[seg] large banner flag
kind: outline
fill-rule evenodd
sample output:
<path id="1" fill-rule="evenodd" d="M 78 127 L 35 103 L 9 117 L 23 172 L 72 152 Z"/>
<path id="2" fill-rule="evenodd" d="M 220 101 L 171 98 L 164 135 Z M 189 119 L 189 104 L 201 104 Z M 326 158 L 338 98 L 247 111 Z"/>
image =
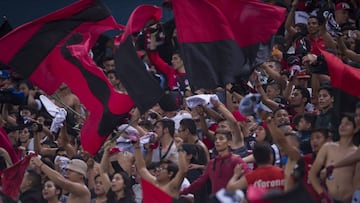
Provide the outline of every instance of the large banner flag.
<path id="1" fill-rule="evenodd" d="M 340 58 L 332 54 L 325 51 L 321 51 L 324 56 L 327 63 L 328 70 L 331 78 L 331 85 L 335 88 L 341 89 L 341 90 L 358 98 L 360 98 L 360 90 L 356 85 L 356 84 L 360 84 L 360 69 L 351 66 L 343 63 Z"/>
<path id="2" fill-rule="evenodd" d="M 121 83 L 123 84 L 131 98 L 134 102 L 136 106 L 139 110 L 141 114 L 145 113 L 149 109 L 153 107 L 163 96 L 164 92 L 159 83 L 146 69 L 144 62 L 139 58 L 134 46 L 130 36 L 128 39 L 122 43 L 117 47 L 116 52 L 114 57 L 116 64 L 116 70 L 117 74 L 120 79 Z"/>
<path id="3" fill-rule="evenodd" d="M 162 14 L 161 8 L 153 5 L 141 5 L 134 9 L 134 10 L 131 14 L 125 28 L 125 32 L 117 38 L 120 44 L 116 49 L 116 52 L 114 57 L 116 66 L 116 71 L 117 75 L 141 113 L 144 113 L 158 102 L 164 93 L 163 90 L 153 76 L 147 71 L 144 63 L 138 56 L 132 40 L 132 34 L 141 31 L 144 27 L 147 24 L 151 21 L 159 21 Z"/>
<path id="4" fill-rule="evenodd" d="M 253 70 L 255 65 L 266 61 L 266 54 L 270 52 L 270 48 L 262 45 L 268 43 L 272 35 L 276 33 L 278 29 L 285 19 L 286 10 L 283 8 L 266 4 L 256 0 L 172 0 L 178 39 L 188 78 L 194 91 L 202 88 L 209 89 L 213 89 L 219 86 L 223 87 L 228 83 L 243 80 L 247 80 Z"/>
<path id="5" fill-rule="evenodd" d="M 77 67 L 77 69 L 68 70 L 72 73 L 67 76 L 68 80 L 73 80 L 77 82 L 73 83 L 69 83 L 69 87 L 78 97 L 90 113 L 81 130 L 81 142 L 83 149 L 87 151 L 91 154 L 95 154 L 104 142 L 109 134 L 119 125 L 123 122 L 126 115 L 134 105 L 129 95 L 118 93 L 113 87 L 102 71 L 89 56 L 90 46 L 90 35 L 83 36 L 79 34 L 75 34 L 66 41 L 65 45 L 61 48 L 61 52 L 66 60 L 60 65 Z M 58 69 L 58 74 L 65 70 Z"/>
<path id="6" fill-rule="evenodd" d="M 89 51 L 96 41 L 100 34 L 108 30 L 117 29 L 122 29 L 123 27 L 117 24 L 110 12 L 99 0 L 80 0 L 64 8 L 19 27 L 0 39 L 0 62 L 8 66 L 23 77 L 27 78 L 41 89 L 50 94 L 54 93 L 63 82 L 80 98 L 80 100 L 90 112 L 90 116 L 80 131 L 82 143 L 85 150 L 92 154 L 96 153 L 105 139 L 122 120 L 122 116 L 130 110 L 133 104 L 129 96 L 115 93 L 108 80 L 98 67 L 94 67 L 84 50 Z M 63 46 L 67 39 L 75 33 L 79 33 L 91 36 L 84 40 L 75 41 L 81 43 L 80 47 L 65 47 Z M 65 60 L 63 54 L 65 54 L 68 60 Z M 68 43 L 72 44 L 71 39 Z"/>
<path id="7" fill-rule="evenodd" d="M 65 68 L 58 65 L 58 61 L 64 60 L 60 52 L 60 48 L 66 39 L 73 33 L 90 33 L 92 37 L 90 42 L 90 46 L 94 45 L 99 35 L 107 30 L 118 29 L 119 26 L 111 15 L 108 9 L 98 0 L 80 0 L 62 9 L 18 27 L 0 39 L 0 62 L 8 66 L 13 70 L 28 79 L 48 94 L 54 93 L 59 86 L 64 82 L 68 85 L 77 81 L 60 81 L 59 75 L 54 74 L 54 69 L 61 69 Z M 67 72 L 63 71 L 62 75 L 72 72 Z"/>

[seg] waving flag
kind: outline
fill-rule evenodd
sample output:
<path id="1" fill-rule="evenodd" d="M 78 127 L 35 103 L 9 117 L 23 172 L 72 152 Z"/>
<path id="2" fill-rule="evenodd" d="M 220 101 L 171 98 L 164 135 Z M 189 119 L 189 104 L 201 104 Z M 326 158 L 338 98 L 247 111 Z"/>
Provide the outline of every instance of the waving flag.
<path id="1" fill-rule="evenodd" d="M 151 21 L 159 21 L 162 15 L 161 8 L 153 5 L 141 5 L 135 8 L 130 17 L 125 28 L 125 32 L 118 38 L 120 44 L 116 49 L 115 57 L 116 71 L 117 75 L 141 113 L 144 113 L 158 102 L 164 93 L 158 82 L 155 79 L 146 69 L 144 62 L 139 58 L 134 47 L 131 35 L 142 30 L 147 23 Z"/>
<path id="2" fill-rule="evenodd" d="M 84 50 L 89 51 L 96 41 L 100 34 L 108 30 L 115 29 L 122 29 L 123 27 L 118 25 L 107 8 L 98 0 L 81 0 L 64 8 L 19 27 L 0 39 L 0 62 L 8 66 L 13 70 L 32 82 L 47 93 L 50 94 L 54 93 L 61 83 L 65 83 L 80 99 L 80 100 L 90 112 L 89 118 L 85 123 L 80 132 L 81 136 L 82 144 L 85 150 L 92 154 L 96 153 L 105 139 L 121 121 L 123 117 L 131 108 L 133 104 L 129 96 L 115 93 L 104 74 L 90 60 Z M 79 47 L 72 44 L 64 48 L 64 44 L 68 38 L 75 33 L 80 33 L 90 36 L 85 40 L 75 41 L 80 43 Z M 67 61 L 64 57 L 63 54 L 67 56 Z"/>
<path id="3" fill-rule="evenodd" d="M 20 192 L 20 186 L 26 170 L 32 157 L 37 155 L 33 154 L 30 154 L 25 157 L 21 160 L 15 163 L 15 164 L 8 168 L 3 171 L 1 179 L 2 191 L 4 194 L 14 199 L 16 199 L 18 196 Z"/>
<path id="4" fill-rule="evenodd" d="M 343 63 L 340 58 L 332 54 L 325 51 L 321 51 L 324 56 L 326 60 L 328 69 L 331 79 L 331 85 L 336 88 L 340 89 L 347 93 L 357 97 L 358 98 L 360 98 L 360 89 L 353 85 L 356 84 L 360 84 L 360 69 L 351 66 Z"/>
<path id="5" fill-rule="evenodd" d="M 60 48 L 66 39 L 73 33 L 90 33 L 92 37 L 90 42 L 90 46 L 94 45 L 99 35 L 107 30 L 118 29 L 119 25 L 117 24 L 107 8 L 98 0 L 81 0 L 62 9 L 23 25 L 15 29 L 0 39 L 0 62 L 8 66 L 13 70 L 28 79 L 40 88 L 49 94 L 53 94 L 62 82 L 69 84 L 77 81 L 60 81 L 58 75 L 54 74 L 54 70 L 65 68 L 58 65 L 58 61 L 64 60 L 60 53 Z M 61 73 L 66 75 L 66 72 Z"/>
<path id="6" fill-rule="evenodd" d="M 81 130 L 81 142 L 83 149 L 87 151 L 91 154 L 95 154 L 104 142 L 109 134 L 119 125 L 123 122 L 126 115 L 131 109 L 133 107 L 133 103 L 131 99 L 128 95 L 117 92 L 113 87 L 102 71 L 89 56 L 90 44 L 90 36 L 83 37 L 81 34 L 75 34 L 69 38 L 64 46 L 62 47 L 61 52 L 66 60 L 61 65 L 65 67 L 70 67 L 71 74 L 67 75 L 67 80 L 73 80 L 77 83 L 70 83 L 69 88 L 77 95 L 84 105 L 90 112 L 90 114 L 83 126 Z M 66 70 L 66 68 L 62 70 L 58 69 L 58 73 Z"/>
<path id="7" fill-rule="evenodd" d="M 213 89 L 220 86 L 224 87 L 227 83 L 243 80 L 247 80 L 256 65 L 265 61 L 270 51 L 270 47 L 267 45 L 271 36 L 275 34 L 285 18 L 286 10 L 283 8 L 266 4 L 256 0 L 252 1 L 244 0 L 172 0 L 178 39 L 183 59 L 188 77 L 193 90 L 204 88 L 207 89 Z"/>

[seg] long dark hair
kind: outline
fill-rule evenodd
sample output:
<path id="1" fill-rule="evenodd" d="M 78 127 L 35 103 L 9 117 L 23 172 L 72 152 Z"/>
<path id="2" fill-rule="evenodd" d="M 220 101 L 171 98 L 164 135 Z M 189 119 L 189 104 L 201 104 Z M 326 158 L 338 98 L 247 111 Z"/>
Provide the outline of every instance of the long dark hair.
<path id="1" fill-rule="evenodd" d="M 135 203 L 134 197 L 134 193 L 132 189 L 132 183 L 131 179 L 127 173 L 122 171 L 121 171 L 113 174 L 111 178 L 116 174 L 120 174 L 122 176 L 124 183 L 124 197 L 118 200 L 117 199 L 115 192 L 114 192 L 110 189 L 107 194 L 107 202 L 110 203 Z"/>

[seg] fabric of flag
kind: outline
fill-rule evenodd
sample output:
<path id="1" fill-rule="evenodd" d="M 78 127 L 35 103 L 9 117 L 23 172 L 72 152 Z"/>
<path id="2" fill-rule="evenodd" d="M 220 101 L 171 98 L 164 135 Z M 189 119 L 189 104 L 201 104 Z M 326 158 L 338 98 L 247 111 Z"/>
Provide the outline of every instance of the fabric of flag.
<path id="1" fill-rule="evenodd" d="M 141 179 L 141 183 L 143 194 L 143 203 L 172 203 L 173 199 L 173 198 L 156 186 L 146 180 L 142 178 Z"/>
<path id="2" fill-rule="evenodd" d="M 19 159 L 19 156 L 15 151 L 7 134 L 5 130 L 1 127 L 0 128 L 0 147 L 5 149 L 9 155 L 11 159 L 12 163 L 16 163 Z"/>
<path id="3" fill-rule="evenodd" d="M 203 89 L 213 89 L 219 86 L 223 87 L 228 83 L 240 82 L 242 80 L 247 80 L 256 65 L 265 61 L 270 53 L 269 40 L 276 32 L 285 19 L 286 10 L 283 8 L 266 4 L 259 1 L 237 0 L 172 0 L 178 39 L 183 59 L 192 90 Z"/>
<path id="4" fill-rule="evenodd" d="M 21 160 L 16 163 L 3 171 L 1 179 L 2 187 L 2 192 L 9 197 L 16 199 L 18 196 L 20 192 L 20 186 L 26 170 L 29 164 L 30 160 L 33 156 L 37 156 L 35 154 L 31 154 L 26 156 Z"/>
<path id="5" fill-rule="evenodd" d="M 124 26 L 118 25 L 107 8 L 102 4 L 100 0 L 80 0 L 64 8 L 33 21 L 19 27 L 0 39 L 0 62 L 11 67 L 12 70 L 27 78 L 46 93 L 53 94 L 63 82 L 80 98 L 80 100 L 90 112 L 89 120 L 86 121 L 80 133 L 83 142 L 82 144 L 85 150 L 92 154 L 96 153 L 102 143 L 106 138 L 120 122 L 124 114 L 128 112 L 133 104 L 128 96 L 115 94 L 113 89 L 109 87 L 109 81 L 102 72 L 95 67 L 93 71 L 88 69 L 88 65 L 92 65 L 83 55 L 77 57 L 82 57 L 83 61 L 71 62 L 64 59 L 61 50 L 66 40 L 75 33 L 81 33 L 91 35 L 81 47 L 89 51 L 88 47 L 92 47 L 100 35 L 107 30 L 120 29 Z M 78 53 L 83 54 L 80 50 Z"/>
<path id="6" fill-rule="evenodd" d="M 129 36 L 127 40 L 123 42 L 116 48 L 116 52 L 114 56 L 116 67 L 116 71 L 119 78 L 121 82 L 139 110 L 141 114 L 145 113 L 149 109 L 153 107 L 160 99 L 164 93 L 164 91 L 161 87 L 158 81 L 147 71 L 144 63 L 138 56 L 130 36 Z"/>
<path id="7" fill-rule="evenodd" d="M 142 30 L 146 24 L 152 22 L 156 22 L 160 20 L 162 16 L 162 11 L 160 7 L 152 5 L 148 5 L 144 4 L 137 7 L 133 10 L 124 29 L 124 33 L 117 38 L 117 43 L 121 43 L 127 40 L 128 36 L 136 32 L 138 32 Z"/>
<path id="8" fill-rule="evenodd" d="M 67 84 L 76 82 L 76 81 L 61 81 L 58 74 L 56 75 L 53 70 L 65 68 L 59 66 L 57 62 L 63 60 L 59 49 L 67 37 L 74 33 L 90 33 L 92 37 L 90 43 L 90 47 L 94 44 L 100 34 L 108 30 L 120 28 L 106 7 L 102 4 L 100 0 L 80 0 L 68 6 L 35 20 L 25 24 L 15 29 L 0 39 L 0 62 L 8 66 L 13 70 L 29 80 L 48 94 L 54 93 L 59 86 L 64 82 Z M 62 74 L 71 73 L 63 71 Z"/>
<path id="9" fill-rule="evenodd" d="M 331 85 L 335 88 L 341 89 L 341 90 L 358 98 L 360 98 L 360 89 L 353 85 L 358 84 L 360 84 L 360 69 L 351 66 L 343 63 L 340 58 L 332 54 L 325 51 L 322 51 L 323 56 L 324 56 L 327 63 L 329 74 L 331 78 Z"/>
<path id="10" fill-rule="evenodd" d="M 116 66 L 116 72 L 118 77 L 137 107 L 141 113 L 144 113 L 158 102 L 164 93 L 163 90 L 153 76 L 147 71 L 144 63 L 139 57 L 133 44 L 131 35 L 143 29 L 146 24 L 151 21 L 159 21 L 163 12 L 160 7 L 149 5 L 141 5 L 134 9 L 134 10 L 131 14 L 125 28 L 125 32 L 119 37 L 118 37 L 120 45 L 116 48 L 116 52 L 114 57 Z"/>
<path id="11" fill-rule="evenodd" d="M 68 70 L 71 74 L 64 76 L 69 80 L 73 80 L 77 83 L 69 83 L 68 86 L 79 98 L 86 108 L 90 113 L 80 131 L 81 136 L 80 138 L 83 149 L 91 154 L 95 154 L 104 142 L 109 134 L 118 126 L 123 122 L 128 113 L 134 105 L 131 98 L 128 95 L 117 92 L 113 87 L 102 71 L 89 56 L 89 52 L 91 48 L 90 43 L 90 35 L 83 36 L 79 34 L 75 34 L 66 41 L 65 45 L 61 48 L 61 52 L 66 60 L 63 60 L 60 65 L 64 67 L 72 67 Z M 66 68 L 62 70 L 58 69 L 58 74 L 61 74 L 61 71 L 66 71 Z M 78 69 L 73 69 L 74 66 Z"/>
<path id="12" fill-rule="evenodd" d="M 2 37 L 11 31 L 12 31 L 13 28 L 12 27 L 8 21 L 6 17 L 4 17 L 3 21 L 0 27 L 0 38 Z"/>

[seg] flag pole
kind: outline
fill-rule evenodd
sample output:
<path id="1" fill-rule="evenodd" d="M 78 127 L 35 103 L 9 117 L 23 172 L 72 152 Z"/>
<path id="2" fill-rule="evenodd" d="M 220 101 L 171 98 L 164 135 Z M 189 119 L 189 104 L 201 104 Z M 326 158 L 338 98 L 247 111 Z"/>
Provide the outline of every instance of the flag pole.
<path id="1" fill-rule="evenodd" d="M 64 107 L 72 112 L 80 118 L 84 120 L 85 120 L 85 117 L 81 115 L 81 114 L 77 112 L 71 107 L 64 103 L 57 94 L 56 92 L 52 97 L 51 95 L 51 97 L 64 106 Z"/>

